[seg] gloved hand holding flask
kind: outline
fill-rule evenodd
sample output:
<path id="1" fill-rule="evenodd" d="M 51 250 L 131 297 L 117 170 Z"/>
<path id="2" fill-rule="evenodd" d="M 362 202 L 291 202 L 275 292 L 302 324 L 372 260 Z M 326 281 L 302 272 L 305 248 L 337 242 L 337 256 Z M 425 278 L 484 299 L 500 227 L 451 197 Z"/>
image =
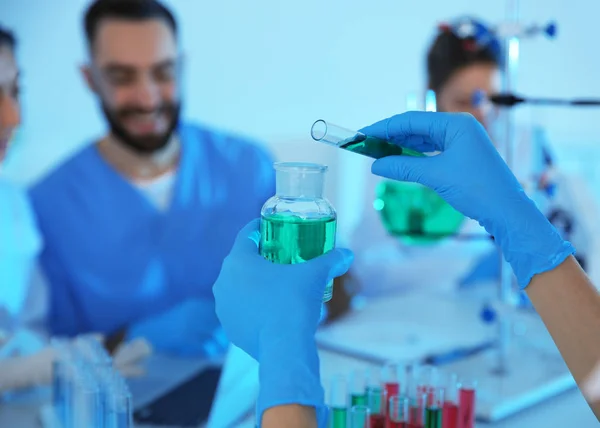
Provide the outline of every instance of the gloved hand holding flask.
<path id="1" fill-rule="evenodd" d="M 321 256 L 296 264 L 277 264 L 266 260 L 258 251 L 260 220 L 255 220 L 246 226 L 239 234 L 229 255 L 225 260 L 219 277 L 213 288 L 216 302 L 216 312 L 231 342 L 249 354 L 259 362 L 260 389 L 257 413 L 259 425 L 265 410 L 279 405 L 294 404 L 315 408 L 319 427 L 327 426 L 327 410 L 324 404 L 324 394 L 321 382 L 315 335 L 320 318 L 324 292 L 331 280 L 346 273 L 353 259 L 352 253 L 347 250 L 334 249 Z"/>

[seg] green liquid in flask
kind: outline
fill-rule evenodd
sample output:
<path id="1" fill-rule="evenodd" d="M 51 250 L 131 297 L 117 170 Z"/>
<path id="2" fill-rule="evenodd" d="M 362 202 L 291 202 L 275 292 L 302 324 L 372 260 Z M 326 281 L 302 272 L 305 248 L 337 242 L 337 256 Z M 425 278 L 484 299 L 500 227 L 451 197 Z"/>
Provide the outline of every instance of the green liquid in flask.
<path id="1" fill-rule="evenodd" d="M 277 214 L 270 216 L 262 216 L 261 231 L 260 254 L 269 261 L 281 264 L 297 264 L 317 257 L 333 249 L 335 245 L 336 225 L 336 218 L 332 216 L 304 218 L 291 214 Z M 331 300 L 333 289 L 333 280 L 327 285 L 323 301 Z"/>
<path id="2" fill-rule="evenodd" d="M 392 156 L 401 155 L 417 157 L 424 157 L 425 155 L 417 151 L 399 146 L 385 140 L 373 137 L 370 137 L 359 134 L 350 141 L 338 147 L 346 150 L 373 158 L 378 159 L 388 156 Z"/>
<path id="3" fill-rule="evenodd" d="M 420 184 L 390 181 L 382 181 L 376 189 L 377 198 L 374 204 L 375 209 L 379 211 L 382 222 L 386 230 L 390 235 L 398 237 L 408 244 L 428 244 L 456 234 L 466 218 L 457 211 L 432 190 Z"/>

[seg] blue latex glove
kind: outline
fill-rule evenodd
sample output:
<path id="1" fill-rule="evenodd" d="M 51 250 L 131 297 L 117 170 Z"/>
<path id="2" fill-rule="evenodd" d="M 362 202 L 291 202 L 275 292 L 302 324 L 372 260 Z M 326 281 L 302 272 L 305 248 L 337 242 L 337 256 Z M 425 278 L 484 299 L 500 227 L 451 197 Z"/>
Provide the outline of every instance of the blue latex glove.
<path id="1" fill-rule="evenodd" d="M 456 209 L 465 215 L 479 222 L 501 247 L 505 258 L 511 265 L 521 288 L 525 288 L 536 274 L 553 269 L 575 251 L 572 245 L 562 239 L 556 230 L 528 197 L 491 142 L 483 127 L 471 115 L 463 114 L 420 112 L 408 112 L 376 123 L 361 130 L 364 134 L 389 140 L 403 146 L 422 152 L 443 152 L 436 156 L 420 158 L 404 156 L 392 156 L 376 160 L 371 168 L 374 174 L 397 180 L 416 182 L 431 188 Z"/>
<path id="2" fill-rule="evenodd" d="M 319 365 L 315 336 L 321 313 L 322 300 L 326 285 L 330 280 L 347 272 L 353 259 L 352 253 L 347 250 L 335 249 L 320 257 L 295 265 L 273 264 L 258 254 L 259 230 L 259 220 L 255 220 L 246 226 L 239 234 L 229 256 L 225 259 L 220 275 L 213 288 L 216 302 L 216 312 L 231 342 L 249 354 L 259 362 L 260 389 L 257 407 L 259 422 L 266 408 L 285 404 L 297 404 L 316 407 L 319 428 L 327 425 L 327 409 L 324 404 L 324 393 L 321 385 Z"/>

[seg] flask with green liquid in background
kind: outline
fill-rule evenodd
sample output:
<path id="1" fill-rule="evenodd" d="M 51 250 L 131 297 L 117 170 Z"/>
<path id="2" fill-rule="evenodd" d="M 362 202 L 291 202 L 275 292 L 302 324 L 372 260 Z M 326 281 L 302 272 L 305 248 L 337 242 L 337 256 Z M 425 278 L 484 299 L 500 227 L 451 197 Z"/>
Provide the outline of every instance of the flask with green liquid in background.
<path id="1" fill-rule="evenodd" d="M 446 202 L 434 191 L 422 185 L 416 183 L 389 181 L 380 182 L 376 189 L 376 198 L 373 205 L 380 215 L 383 224 L 386 230 L 390 235 L 401 238 L 406 244 L 430 244 L 457 234 L 464 221 L 465 217 Z"/>
<path id="2" fill-rule="evenodd" d="M 265 203 L 261 211 L 261 235 L 259 249 L 261 255 L 274 263 L 289 264 L 301 263 L 321 255 L 333 249 L 335 245 L 336 227 L 336 213 L 330 202 L 323 198 L 324 178 L 328 166 L 310 163 L 283 162 L 273 164 L 276 171 L 276 194 Z M 329 281 L 322 301 L 326 302 L 331 299 L 333 291 L 333 281 Z"/>

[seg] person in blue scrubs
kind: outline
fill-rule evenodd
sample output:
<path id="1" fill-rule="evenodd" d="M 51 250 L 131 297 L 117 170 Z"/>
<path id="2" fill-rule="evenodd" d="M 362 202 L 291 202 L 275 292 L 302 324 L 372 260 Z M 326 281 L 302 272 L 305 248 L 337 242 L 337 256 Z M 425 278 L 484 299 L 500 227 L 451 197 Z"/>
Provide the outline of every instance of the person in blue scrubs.
<path id="1" fill-rule="evenodd" d="M 2 175 L 2 164 L 8 154 L 11 141 L 20 121 L 19 72 L 15 54 L 16 40 L 12 33 L 0 26 L 0 346 L 2 341 L 1 330 L 11 330 L 23 305 L 26 293 L 30 283 L 36 258 L 41 246 L 40 238 L 25 190 L 18 187 Z"/>
<path id="2" fill-rule="evenodd" d="M 372 173 L 394 180 L 416 182 L 431 188 L 456 209 L 479 223 L 494 237 L 514 272 L 520 288 L 526 292 L 546 325 L 579 386 L 584 385 L 600 356 L 600 342 L 596 339 L 600 326 L 600 295 L 573 256 L 575 250 L 539 210 L 502 159 L 481 124 L 470 114 L 410 112 L 383 120 L 361 130 L 366 135 L 389 139 L 399 145 L 423 152 L 442 152 L 437 156 L 421 158 L 391 156 L 374 161 Z M 329 279 L 346 273 L 354 259 L 349 250 L 336 249 L 319 258 L 295 265 L 270 264 L 256 253 L 259 237 L 259 221 L 255 220 L 242 229 L 213 288 L 218 316 L 232 342 L 258 361 L 260 385 L 257 409 L 258 426 L 268 428 L 284 426 L 291 428 L 326 427 L 328 419 L 320 377 L 320 367 L 315 335 L 319 322 L 322 294 Z M 595 401 L 591 392 L 587 400 L 600 419 L 600 401 Z M 281 288 L 283 278 L 286 286 Z"/>
<path id="3" fill-rule="evenodd" d="M 214 311 L 214 300 L 211 289 L 238 230 L 250 219 L 258 215 L 264 201 L 274 194 L 274 176 L 270 156 L 252 141 L 184 121 L 180 116 L 184 99 L 181 77 L 184 65 L 178 42 L 178 27 L 172 13 L 157 0 L 123 1 L 97 0 L 90 5 L 85 15 L 85 28 L 90 62 L 82 69 L 85 80 L 97 99 L 108 125 L 108 133 L 86 146 L 32 187 L 30 194 L 46 244 L 41 256 L 41 263 L 50 290 L 46 323 L 50 334 L 72 336 L 87 332 L 103 333 L 114 338 L 144 337 L 160 352 L 182 355 L 209 356 L 221 354 L 227 345 Z"/>

